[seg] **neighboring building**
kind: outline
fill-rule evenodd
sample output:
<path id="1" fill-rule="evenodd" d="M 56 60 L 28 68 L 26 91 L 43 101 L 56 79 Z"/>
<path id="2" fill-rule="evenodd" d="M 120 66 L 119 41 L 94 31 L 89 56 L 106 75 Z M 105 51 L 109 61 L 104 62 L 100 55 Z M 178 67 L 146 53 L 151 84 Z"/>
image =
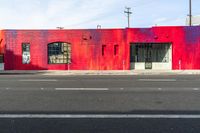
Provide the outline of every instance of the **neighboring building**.
<path id="1" fill-rule="evenodd" d="M 200 26 L 200 15 L 196 15 L 198 16 L 192 16 L 192 25 L 195 26 Z M 188 27 L 190 23 L 189 22 L 189 17 L 188 16 L 186 20 L 186 24 Z"/>
<path id="2" fill-rule="evenodd" d="M 111 70 L 158 69 L 170 70 L 185 69 L 200 69 L 200 26 L 185 27 L 179 26 L 172 27 L 163 27 L 141 28 L 113 29 L 102 29 L 80 30 L 5 30 L 0 30 L 0 61 L 5 65 L 1 69 L 10 70 Z"/>

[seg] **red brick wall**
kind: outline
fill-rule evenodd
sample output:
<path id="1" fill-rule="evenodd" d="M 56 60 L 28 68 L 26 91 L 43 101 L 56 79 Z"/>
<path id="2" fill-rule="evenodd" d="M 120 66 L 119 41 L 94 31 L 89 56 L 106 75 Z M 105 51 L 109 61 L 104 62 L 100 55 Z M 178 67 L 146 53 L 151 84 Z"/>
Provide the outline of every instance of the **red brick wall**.
<path id="1" fill-rule="evenodd" d="M 0 52 L 5 54 L 5 69 L 8 70 L 68 70 L 66 69 L 75 70 L 124 70 L 122 69 L 130 70 L 130 43 L 136 43 L 140 42 L 147 43 L 172 43 L 172 69 L 179 69 L 179 59 L 181 62 L 181 69 L 200 69 L 200 27 L 178 27 L 163 27 L 143 28 L 121 29 L 114 29 L 102 30 L 98 29 L 94 30 L 4 30 L 0 32 L 0 36 L 3 40 L 0 45 Z M 69 65 L 57 64 L 59 65 L 48 64 L 47 49 L 47 45 L 53 42 L 66 42 L 71 43 L 72 51 L 72 63 L 68 66 Z M 21 46 L 23 42 L 29 42 L 31 45 L 31 64 L 22 64 L 22 46 Z M 117 55 L 114 55 L 114 45 L 119 45 L 119 50 Z M 105 54 L 106 55 L 102 56 L 102 45 L 105 45 Z"/>
<path id="2" fill-rule="evenodd" d="M 168 43 L 172 43 L 172 69 L 176 70 L 177 69 L 181 68 L 182 69 L 200 69 L 200 26 L 188 27 L 184 27 L 178 26 L 180 27 L 159 27 L 147 28 L 129 29 L 127 39 L 130 42 L 149 42 Z M 179 60 L 181 63 L 180 67 L 179 65 Z"/>
<path id="3" fill-rule="evenodd" d="M 10 70 L 10 69 L 19 70 L 36 70 L 40 69 L 45 70 L 68 70 L 66 69 L 75 70 L 118 70 L 123 69 L 123 60 L 127 60 L 128 57 L 125 51 L 125 45 L 127 45 L 125 41 L 125 30 L 117 29 L 115 30 L 15 30 L 8 30 L 4 31 L 4 37 L 6 45 L 5 50 L 5 69 Z M 69 66 L 64 64 L 57 64 L 59 65 L 52 64 L 48 64 L 47 49 L 47 45 L 53 42 L 66 42 L 71 43 L 72 51 L 72 62 Z M 21 46 L 23 42 L 29 42 L 31 45 L 30 51 L 31 53 L 31 64 L 22 64 L 22 50 Z M 119 45 L 119 51 L 118 55 L 114 55 L 114 45 Z M 102 45 L 106 45 L 105 54 L 106 55 L 102 56 Z"/>

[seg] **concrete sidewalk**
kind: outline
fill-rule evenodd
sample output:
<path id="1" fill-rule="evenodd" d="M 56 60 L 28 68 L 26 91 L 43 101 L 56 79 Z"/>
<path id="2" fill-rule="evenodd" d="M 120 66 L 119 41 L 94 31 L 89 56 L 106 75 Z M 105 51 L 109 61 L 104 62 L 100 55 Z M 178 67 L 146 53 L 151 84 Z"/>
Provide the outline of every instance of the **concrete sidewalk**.
<path id="1" fill-rule="evenodd" d="M 72 71 L 64 70 L 44 70 L 40 71 L 28 70 L 8 70 L 6 71 L 0 71 L 0 75 L 36 75 L 34 74 L 41 75 L 73 75 L 71 76 L 76 75 L 200 75 L 200 70 L 128 70 L 122 71 L 124 70 L 111 70 L 101 71 L 93 70 L 89 71 L 85 70 L 70 70 Z"/>
<path id="2" fill-rule="evenodd" d="M 47 71 L 47 73 L 43 73 L 43 75 L 200 75 L 200 70 L 130 70 L 122 71 L 124 70 L 119 71 L 119 70 L 112 71 L 108 70 L 110 71 Z"/>

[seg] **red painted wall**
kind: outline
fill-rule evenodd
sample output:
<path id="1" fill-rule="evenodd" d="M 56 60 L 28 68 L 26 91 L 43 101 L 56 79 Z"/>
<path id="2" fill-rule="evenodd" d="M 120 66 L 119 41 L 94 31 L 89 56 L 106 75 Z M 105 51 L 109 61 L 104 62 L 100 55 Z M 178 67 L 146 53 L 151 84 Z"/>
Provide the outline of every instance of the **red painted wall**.
<path id="1" fill-rule="evenodd" d="M 75 70 L 130 70 L 130 43 L 136 43 L 140 42 L 147 43 L 172 43 L 172 69 L 180 69 L 179 60 L 181 63 L 181 69 L 200 69 L 200 26 L 188 27 L 183 27 L 179 26 L 177 27 L 164 27 L 142 28 L 120 29 L 115 29 L 73 30 L 2 30 L 0 33 L 0 52 L 4 54 L 5 66 L 5 70 L 68 70 L 66 69 Z M 61 64 L 57 65 L 52 64 L 48 64 L 47 49 L 47 45 L 53 42 L 66 42 L 71 43 L 72 51 L 72 62 L 69 66 Z M 31 54 L 31 64 L 22 64 L 22 43 L 26 43 L 28 42 L 31 46 L 30 50 Z M 117 55 L 114 55 L 114 45 L 119 45 L 119 50 Z M 102 57 L 102 45 L 106 45 L 105 51 L 105 55 Z"/>
<path id="2" fill-rule="evenodd" d="M 176 27 L 159 27 L 147 28 L 129 29 L 127 38 L 128 42 L 149 42 L 168 43 L 172 43 L 172 69 L 176 70 L 180 68 L 183 69 L 200 69 L 200 26 L 188 27 L 184 27 L 178 26 Z M 179 60 L 181 64 L 179 66 Z"/>
<path id="3" fill-rule="evenodd" d="M 125 49 L 126 44 L 125 37 L 126 32 L 122 29 L 115 29 L 113 30 L 7 30 L 3 31 L 3 38 L 5 41 L 6 46 L 4 50 L 5 52 L 5 69 L 8 70 L 52 70 L 68 70 L 66 69 L 75 70 L 123 70 L 123 60 L 127 60 L 128 56 Z M 72 52 L 72 62 L 70 65 L 60 64 L 57 65 L 53 64 L 48 64 L 47 49 L 47 45 L 53 42 L 67 42 L 71 44 Z M 29 64 L 22 64 L 22 42 L 30 43 L 31 63 Z M 119 53 L 116 55 L 114 55 L 114 45 L 119 45 Z M 102 45 L 106 45 L 105 54 L 106 55 L 102 56 Z"/>

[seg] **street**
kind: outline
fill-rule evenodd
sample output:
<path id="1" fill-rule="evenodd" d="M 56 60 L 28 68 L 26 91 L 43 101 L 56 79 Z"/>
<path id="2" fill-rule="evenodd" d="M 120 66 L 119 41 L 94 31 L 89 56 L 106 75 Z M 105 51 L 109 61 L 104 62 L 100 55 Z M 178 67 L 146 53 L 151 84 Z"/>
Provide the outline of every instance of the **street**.
<path id="1" fill-rule="evenodd" d="M 59 133 L 70 132 L 74 133 L 83 132 L 116 132 L 124 133 L 131 132 L 166 133 L 179 132 L 184 133 L 193 132 L 195 133 L 199 131 L 200 127 L 200 76 L 196 75 L 183 75 L 175 76 L 171 75 L 159 76 L 146 75 L 140 76 L 60 76 L 49 76 L 39 75 L 0 75 L 0 132 L 12 132 L 21 133 L 30 132 L 53 133 L 57 132 Z"/>

